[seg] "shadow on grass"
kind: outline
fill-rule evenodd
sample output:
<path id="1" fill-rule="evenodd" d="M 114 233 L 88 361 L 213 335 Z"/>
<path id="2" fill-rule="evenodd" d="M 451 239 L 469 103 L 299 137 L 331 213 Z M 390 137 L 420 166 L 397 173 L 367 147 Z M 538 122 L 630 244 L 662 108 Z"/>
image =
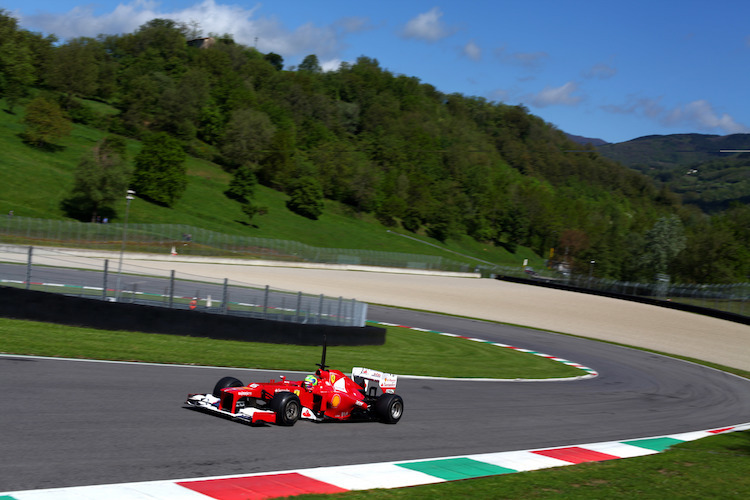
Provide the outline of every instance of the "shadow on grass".
<path id="1" fill-rule="evenodd" d="M 53 153 L 60 152 L 65 150 L 65 146 L 58 145 L 54 144 L 44 141 L 36 140 L 32 140 L 24 133 L 20 133 L 16 135 L 21 139 L 21 141 L 25 144 L 30 147 L 44 152 Z"/>

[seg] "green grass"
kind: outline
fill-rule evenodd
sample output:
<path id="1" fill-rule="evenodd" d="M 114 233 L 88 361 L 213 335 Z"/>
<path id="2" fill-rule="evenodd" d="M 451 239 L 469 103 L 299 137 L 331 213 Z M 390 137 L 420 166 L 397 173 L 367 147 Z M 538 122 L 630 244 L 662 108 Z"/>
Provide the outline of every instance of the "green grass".
<path id="1" fill-rule="evenodd" d="M 529 249 L 521 248 L 513 255 L 501 247 L 479 243 L 468 237 L 441 243 L 422 234 L 415 235 L 396 228 L 386 228 L 368 214 L 358 214 L 347 206 L 328 200 L 323 214 L 317 222 L 292 213 L 285 206 L 287 195 L 258 185 L 255 202 L 270 209 L 267 215 L 256 216 L 250 225 L 241 210 L 241 204 L 224 196 L 231 176 L 214 163 L 189 156 L 187 160 L 188 184 L 185 194 L 172 208 L 162 207 L 137 198 L 130 204 L 129 223 L 181 224 L 228 234 L 295 241 L 318 247 L 368 250 L 433 255 L 460 261 L 476 263 L 451 252 L 456 252 L 500 265 L 521 265 L 524 259 L 530 259 L 530 265 L 540 267 L 544 262 Z M 0 214 L 7 214 L 11 209 L 18 216 L 61 220 L 67 218 L 60 205 L 72 188 L 75 168 L 80 158 L 106 135 L 100 130 L 75 124 L 70 135 L 57 141 L 61 149 L 52 152 L 35 149 L 23 143 L 19 135 L 25 129 L 21 122 L 24 108 L 17 106 L 15 115 L 0 111 L 0 149 L 3 153 L 0 163 L 0 175 L 3 180 L 3 188 L 0 192 Z M 127 144 L 130 162 L 140 150 L 140 142 L 129 140 Z M 122 222 L 125 214 L 125 201 L 121 200 L 115 207 L 117 214 L 111 221 Z M 98 102 L 97 111 L 100 115 L 114 110 Z M 411 236 L 421 241 L 403 237 L 399 234 Z M 43 244 L 43 242 L 23 242 L 27 244 Z"/>
<path id="2" fill-rule="evenodd" d="M 75 358 L 82 358 L 254 368 L 311 371 L 320 358 L 320 347 L 269 344 L 218 340 L 203 338 L 81 328 L 37 322 L 0 318 L 0 351 L 5 353 Z M 345 371 L 354 366 L 364 366 L 398 374 L 456 377 L 523 378 L 573 377 L 586 374 L 581 370 L 536 356 L 488 344 L 442 336 L 438 334 L 390 327 L 387 332 L 385 345 L 357 347 L 333 346 L 328 349 L 327 364 Z"/>

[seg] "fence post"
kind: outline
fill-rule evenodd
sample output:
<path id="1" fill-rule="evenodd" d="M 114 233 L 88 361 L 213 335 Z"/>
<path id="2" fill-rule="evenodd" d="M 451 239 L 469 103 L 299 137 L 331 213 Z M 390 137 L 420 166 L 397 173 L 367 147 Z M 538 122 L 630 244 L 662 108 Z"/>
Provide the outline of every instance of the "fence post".
<path id="1" fill-rule="evenodd" d="M 107 291 L 108 269 L 108 264 L 109 260 L 105 258 L 104 263 L 103 279 L 102 290 L 102 300 L 107 300 Z"/>
<path id="2" fill-rule="evenodd" d="M 32 264 L 33 246 L 29 246 L 28 251 L 27 267 L 26 276 L 26 290 L 30 289 L 32 269 Z"/>
<path id="3" fill-rule="evenodd" d="M 222 305 L 221 310 L 222 314 L 227 314 L 228 308 L 229 295 L 228 286 L 228 278 L 225 278 L 223 284 L 223 288 Z"/>
<path id="4" fill-rule="evenodd" d="M 367 326 L 366 325 L 367 317 L 368 305 L 366 302 L 362 302 L 361 304 L 360 302 L 360 309 L 361 307 L 359 322 L 358 326 L 363 327 Z"/>
<path id="5" fill-rule="evenodd" d="M 298 290 L 295 320 L 296 324 L 301 322 L 300 316 L 302 300 L 302 292 Z"/>
<path id="6" fill-rule="evenodd" d="M 263 318 L 268 320 L 267 313 L 269 297 L 269 285 L 266 285 L 264 294 L 263 311 Z"/>
<path id="7" fill-rule="evenodd" d="M 338 300 L 338 301 L 337 322 L 340 323 L 341 322 L 342 310 L 343 302 L 343 298 L 341 295 Z"/>
<path id="8" fill-rule="evenodd" d="M 319 302 L 318 320 L 317 323 L 322 325 L 323 321 L 323 313 L 324 299 L 324 295 L 320 293 Z"/>
<path id="9" fill-rule="evenodd" d="M 170 309 L 173 308 L 174 293 L 174 289 L 175 271 L 171 269 L 170 274 L 169 297 L 169 304 L 168 306 Z"/>

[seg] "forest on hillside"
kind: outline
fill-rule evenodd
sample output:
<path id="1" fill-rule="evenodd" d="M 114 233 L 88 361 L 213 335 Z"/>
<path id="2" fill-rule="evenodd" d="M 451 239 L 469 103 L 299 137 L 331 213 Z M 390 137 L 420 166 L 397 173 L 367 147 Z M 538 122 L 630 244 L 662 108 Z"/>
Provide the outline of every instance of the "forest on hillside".
<path id="1" fill-rule="evenodd" d="M 555 264 L 584 271 L 595 257 L 599 276 L 624 280 L 653 281 L 657 274 L 669 273 L 674 281 L 703 283 L 747 281 L 750 270 L 750 209 L 740 204 L 712 216 L 682 205 L 676 193 L 657 188 L 650 178 L 570 141 L 563 133 L 524 108 L 458 94 L 445 94 L 416 78 L 389 72 L 374 58 L 363 56 L 332 71 L 323 71 L 315 54 L 308 55 L 297 68 L 285 68 L 282 56 L 237 44 L 229 34 L 196 40 L 194 29 L 171 20 L 155 19 L 128 34 L 69 39 L 60 44 L 55 37 L 26 31 L 7 13 L 0 10 L 0 94 L 9 113 L 23 113 L 28 147 L 53 148 L 71 120 L 104 130 L 110 135 L 80 162 L 75 189 L 67 201 L 69 215 L 83 220 L 104 209 L 130 185 L 148 201 L 169 207 L 184 191 L 184 154 L 216 162 L 234 176 L 226 194 L 240 200 L 249 218 L 265 209 L 253 203 L 253 186 L 258 182 L 289 195 L 288 208 L 313 220 L 321 214 L 323 198 L 342 202 L 358 213 L 372 213 L 384 226 L 397 226 L 444 241 L 463 235 L 513 251 L 518 244 L 529 247 Z M 142 140 L 143 148 L 135 158 L 125 159 L 122 137 Z M 92 103 L 107 103 L 116 113 L 102 112 Z"/>
<path id="2" fill-rule="evenodd" d="M 668 186 L 670 190 L 680 195 L 683 203 L 697 206 L 707 213 L 715 213 L 723 211 L 735 204 L 747 205 L 750 200 L 750 153 L 747 148 L 750 143 L 750 134 L 735 134 L 724 136 L 697 134 L 675 134 L 664 136 L 646 136 L 622 143 L 601 145 L 597 149 L 600 153 L 652 178 L 659 184 Z"/>

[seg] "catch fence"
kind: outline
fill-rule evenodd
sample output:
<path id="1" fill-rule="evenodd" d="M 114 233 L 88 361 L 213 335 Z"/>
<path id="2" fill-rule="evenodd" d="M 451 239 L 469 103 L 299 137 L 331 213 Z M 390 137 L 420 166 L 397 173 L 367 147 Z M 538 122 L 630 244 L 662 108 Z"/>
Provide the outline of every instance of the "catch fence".
<path id="1" fill-rule="evenodd" d="M 3 242 L 25 245 L 68 247 L 119 251 L 123 246 L 129 251 L 141 252 L 168 253 L 174 250 L 181 255 L 264 259 L 282 261 L 389 267 L 457 272 L 474 272 L 478 269 L 477 265 L 446 258 L 442 256 L 378 251 L 362 249 L 348 249 L 317 247 L 293 241 L 226 234 L 191 226 L 174 224 L 102 223 L 84 223 L 76 221 L 43 219 L 15 216 L 0 217 L 0 236 Z"/>
<path id="2" fill-rule="evenodd" d="M 187 309 L 216 314 L 226 314 L 278 321 L 307 324 L 364 327 L 367 314 L 367 304 L 357 300 L 281 290 L 234 281 L 227 278 L 219 279 L 169 271 L 128 263 L 121 268 L 118 263 L 102 258 L 83 257 L 62 251 L 30 247 L 24 252 L 21 247 L 2 247 L 0 270 L 0 284 L 40 291 L 60 293 L 65 295 L 178 309 Z"/>

